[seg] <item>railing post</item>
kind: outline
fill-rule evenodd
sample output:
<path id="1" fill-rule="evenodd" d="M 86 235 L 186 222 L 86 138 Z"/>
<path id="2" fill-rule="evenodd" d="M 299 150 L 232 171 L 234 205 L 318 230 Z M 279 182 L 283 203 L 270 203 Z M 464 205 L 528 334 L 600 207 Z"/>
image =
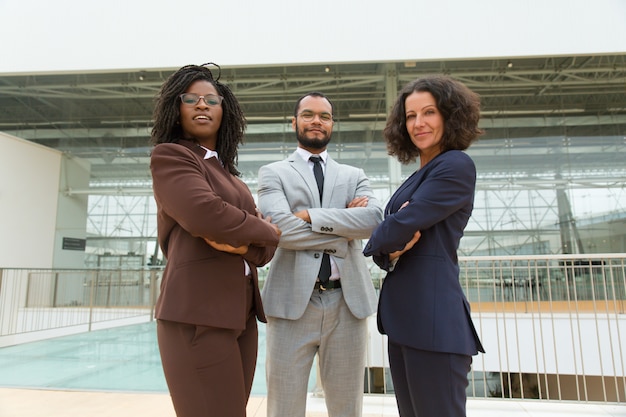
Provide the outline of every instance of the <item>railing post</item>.
<path id="1" fill-rule="evenodd" d="M 92 279 L 89 281 L 91 282 L 90 289 L 89 313 L 88 326 L 88 331 L 92 330 L 93 315 L 94 299 L 94 292 L 96 287 L 98 276 L 98 272 L 93 270 L 92 275 Z"/>
<path id="2" fill-rule="evenodd" d="M 107 289 L 107 294 L 105 306 L 108 307 L 110 307 L 111 290 L 112 278 L 112 274 L 109 270 L 108 272 Z"/>
<path id="3" fill-rule="evenodd" d="M 138 305 L 143 307 L 144 303 L 145 280 L 145 270 L 141 269 L 143 270 L 136 271 L 137 275 L 138 275 L 137 280 L 137 291 Z"/>
<path id="4" fill-rule="evenodd" d="M 58 284 L 59 277 L 59 273 L 57 272 L 54 273 L 54 277 L 53 294 L 52 307 L 57 307 Z"/>

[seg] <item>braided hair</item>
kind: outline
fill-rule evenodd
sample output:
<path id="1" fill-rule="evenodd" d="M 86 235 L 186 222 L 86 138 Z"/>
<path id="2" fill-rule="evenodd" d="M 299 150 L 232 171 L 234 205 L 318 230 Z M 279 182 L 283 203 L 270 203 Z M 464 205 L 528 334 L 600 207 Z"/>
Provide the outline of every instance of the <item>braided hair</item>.
<path id="1" fill-rule="evenodd" d="M 219 82 L 221 71 L 219 65 L 212 63 L 208 63 L 201 65 L 185 65 L 168 77 L 155 98 L 155 106 L 153 114 L 154 123 L 151 133 L 151 144 L 156 145 L 162 143 L 178 143 L 184 136 L 180 122 L 180 101 L 179 96 L 184 93 L 194 81 L 202 80 L 210 82 L 224 99 L 221 104 L 223 112 L 222 121 L 217 133 L 216 151 L 225 167 L 232 175 L 241 176 L 236 167 L 238 160 L 238 146 L 243 143 L 243 138 L 246 125 L 245 117 L 238 101 L 228 86 Z M 214 78 L 209 66 L 215 66 L 218 70 L 217 78 Z"/>

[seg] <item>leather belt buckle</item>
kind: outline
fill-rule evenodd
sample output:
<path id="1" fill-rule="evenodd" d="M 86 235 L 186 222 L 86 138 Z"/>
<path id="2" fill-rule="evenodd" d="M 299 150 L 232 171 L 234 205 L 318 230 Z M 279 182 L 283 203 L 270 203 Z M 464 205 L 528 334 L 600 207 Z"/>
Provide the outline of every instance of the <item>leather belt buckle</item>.
<path id="1" fill-rule="evenodd" d="M 340 280 L 331 280 L 326 283 L 322 283 L 319 281 L 316 282 L 314 288 L 318 290 L 320 293 L 322 292 L 331 290 L 341 288 L 341 284 Z"/>

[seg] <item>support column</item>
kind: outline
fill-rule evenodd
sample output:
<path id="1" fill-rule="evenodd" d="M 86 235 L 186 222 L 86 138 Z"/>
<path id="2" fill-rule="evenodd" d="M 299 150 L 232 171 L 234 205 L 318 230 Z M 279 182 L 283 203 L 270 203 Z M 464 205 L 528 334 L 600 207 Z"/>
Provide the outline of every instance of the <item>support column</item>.
<path id="1" fill-rule="evenodd" d="M 398 81 L 396 67 L 394 63 L 387 63 L 385 66 L 385 89 L 386 111 L 388 117 L 398 95 Z M 401 173 L 401 164 L 394 157 L 388 156 L 389 192 L 390 190 L 390 195 L 395 191 L 402 182 Z"/>

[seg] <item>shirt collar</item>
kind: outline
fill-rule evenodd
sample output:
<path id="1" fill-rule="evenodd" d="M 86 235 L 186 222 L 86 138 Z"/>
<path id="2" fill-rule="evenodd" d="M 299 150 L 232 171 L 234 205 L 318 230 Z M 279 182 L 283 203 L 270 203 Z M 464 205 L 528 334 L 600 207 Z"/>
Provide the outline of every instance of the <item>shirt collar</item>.
<path id="1" fill-rule="evenodd" d="M 209 149 L 201 145 L 199 145 L 200 147 L 206 151 L 206 153 L 204 157 L 204 159 L 208 159 L 212 157 L 214 157 L 219 160 L 219 156 L 217 152 Z"/>
<path id="2" fill-rule="evenodd" d="M 318 154 L 313 154 L 310 152 L 300 147 L 296 147 L 296 152 L 302 157 L 305 162 L 309 161 L 310 156 L 315 155 L 316 155 L 320 156 L 322 161 L 321 162 L 325 164 L 326 163 L 328 158 L 328 153 L 326 149 L 322 152 Z"/>

